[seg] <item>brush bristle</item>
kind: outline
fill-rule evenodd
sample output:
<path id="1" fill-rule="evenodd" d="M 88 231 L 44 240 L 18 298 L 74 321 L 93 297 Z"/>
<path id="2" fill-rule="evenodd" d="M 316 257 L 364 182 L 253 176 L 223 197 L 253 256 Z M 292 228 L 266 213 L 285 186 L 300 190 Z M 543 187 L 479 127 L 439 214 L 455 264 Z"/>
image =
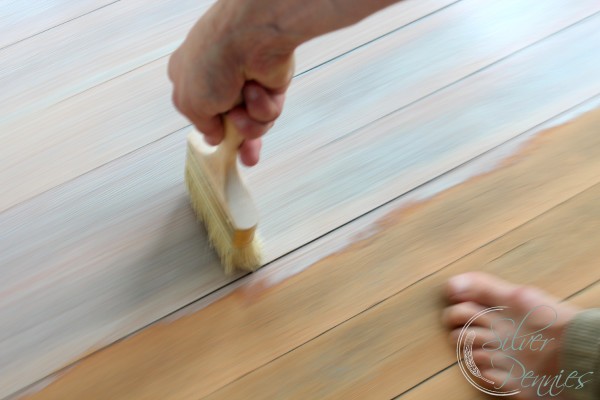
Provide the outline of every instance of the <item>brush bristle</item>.
<path id="1" fill-rule="evenodd" d="M 191 204 L 196 215 L 204 224 L 208 234 L 211 245 L 219 255 L 226 274 L 232 274 L 237 269 L 252 271 L 256 270 L 261 264 L 261 247 L 259 239 L 255 233 L 254 239 L 249 245 L 242 247 L 235 247 L 233 243 L 234 229 L 227 217 L 219 198 L 215 193 L 210 179 L 206 179 L 200 162 L 196 161 L 192 151 L 188 151 L 186 160 L 185 175 L 185 180 Z"/>

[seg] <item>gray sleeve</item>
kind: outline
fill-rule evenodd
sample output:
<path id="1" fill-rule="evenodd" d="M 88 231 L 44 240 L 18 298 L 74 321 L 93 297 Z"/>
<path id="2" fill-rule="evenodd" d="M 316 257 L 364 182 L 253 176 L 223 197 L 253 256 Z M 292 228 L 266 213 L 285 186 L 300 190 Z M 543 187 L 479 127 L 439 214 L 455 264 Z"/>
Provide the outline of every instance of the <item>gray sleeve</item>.
<path id="1" fill-rule="evenodd" d="M 596 400 L 600 399 L 600 309 L 590 309 L 577 314 L 567 327 L 563 339 L 563 344 L 561 356 L 561 368 L 568 374 L 573 371 L 577 371 L 580 374 L 588 373 L 582 381 L 588 381 L 584 384 L 575 386 L 569 389 L 567 393 L 569 397 L 575 400 Z"/>

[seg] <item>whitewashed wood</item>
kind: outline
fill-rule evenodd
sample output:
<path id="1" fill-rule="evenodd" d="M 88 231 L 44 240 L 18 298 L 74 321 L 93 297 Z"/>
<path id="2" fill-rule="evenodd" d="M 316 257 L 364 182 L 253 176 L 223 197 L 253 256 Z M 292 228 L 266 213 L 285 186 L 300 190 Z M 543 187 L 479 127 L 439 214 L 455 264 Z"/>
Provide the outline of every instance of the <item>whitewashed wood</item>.
<path id="1" fill-rule="evenodd" d="M 213 0 L 192 0 L 176 1 L 150 0 L 146 1 L 121 1 L 43 33 L 0 52 L 0 86 L 4 89 L 0 97 L 0 108 L 2 112 L 2 124 L 12 121 L 23 121 L 47 107 L 167 55 L 184 39 L 185 35 L 196 19 L 212 4 Z M 2 129 L 0 134 L 4 139 L 13 132 Z"/>
<path id="2" fill-rule="evenodd" d="M 34 181 L 22 181 L 0 200 L 0 211 L 150 142 L 176 129 L 161 130 L 153 121 L 140 131 L 125 132 L 113 123 L 126 117 L 132 122 L 149 121 L 150 116 L 143 111 L 152 109 L 151 114 L 158 113 L 160 119 L 182 126 L 182 120 L 170 103 L 170 87 L 166 75 L 167 56 L 181 41 L 193 23 L 211 4 L 212 0 L 167 1 L 155 0 L 150 2 L 134 2 L 118 3 L 53 30 L 0 53 L 0 86 L 4 88 L 0 95 L 0 136 L 6 145 L 0 148 L 0 159 L 8 160 L 0 172 L 0 184 L 6 181 L 15 182 L 13 173 L 28 175 L 26 165 L 33 154 L 51 152 L 55 145 L 66 151 L 75 140 L 79 149 L 89 149 L 82 154 L 83 161 L 78 157 L 55 155 L 46 161 L 44 170 L 51 175 Z M 298 49 L 297 72 L 302 73 L 377 37 L 450 4 L 452 0 L 410 0 L 371 17 L 357 25 L 309 42 Z M 70 168 L 59 167 L 54 176 L 49 167 L 57 158 L 70 161 Z M 109 147 L 103 144 L 105 134 L 114 135 Z M 72 118 L 94 122 L 80 127 Z M 158 66 L 153 77 L 139 76 Z M 36 48 L 35 62 L 31 62 L 32 48 Z M 76 115 L 72 111 L 74 107 L 87 115 Z M 97 86 L 107 81 L 109 85 L 98 90 Z M 88 90 L 93 94 L 91 104 L 85 104 L 90 97 Z M 115 99 L 124 99 L 123 104 L 115 105 Z M 149 63 L 139 71 L 128 72 Z M 130 142 L 124 147 L 119 143 L 123 140 Z M 47 145 L 40 148 L 40 141 Z"/>
<path id="3" fill-rule="evenodd" d="M 422 19 L 442 11 L 445 8 L 459 2 L 461 0 L 404 0 L 368 17 L 354 25 L 325 35 L 308 42 L 299 47 L 296 54 L 296 74 L 300 74 L 306 71 L 347 53 L 359 46 L 364 45 L 396 30 L 403 28 L 407 25 L 417 23 Z"/>
<path id="4" fill-rule="evenodd" d="M 265 157 L 275 152 L 287 157 L 296 149 L 323 144 L 451 83 L 600 9 L 600 4 L 595 0 L 582 0 L 570 5 L 561 0 L 550 0 L 541 8 L 535 0 L 524 2 L 518 0 L 489 2 L 483 12 L 480 1 L 469 0 L 460 2 L 386 37 L 299 77 L 291 89 L 287 110 L 267 144 Z M 26 107 L 0 121 L 0 135 L 5 137 L 0 153 L 0 159 L 6 160 L 0 168 L 0 186 L 8 188 L 0 203 L 0 211 L 166 135 L 185 125 L 183 118 L 176 113 L 170 103 L 170 85 L 166 77 L 166 57 L 58 103 L 58 98 L 43 97 L 44 110 L 36 113 Z M 331 36 L 324 42 L 313 42 L 315 54 L 337 38 Z M 78 80 L 68 69 L 63 79 Z M 49 88 L 42 86 L 36 92 L 53 92 Z M 322 58 L 314 57 L 311 66 L 321 62 Z"/>
<path id="5" fill-rule="evenodd" d="M 348 98 L 358 99 L 348 103 L 345 120 L 335 113 L 317 128 L 321 135 L 314 135 L 313 143 L 301 144 L 302 150 L 290 151 L 280 148 L 281 157 L 268 159 L 249 173 L 249 184 L 265 205 L 261 212 L 261 225 L 271 238 L 264 243 L 267 254 L 277 256 L 287 247 L 294 248 L 314 238 L 316 232 L 326 232 L 372 208 L 374 204 L 381 204 L 411 189 L 528 129 L 558 113 L 600 93 L 600 54 L 595 50 L 600 42 L 600 13 L 519 53 L 406 108 L 363 125 L 359 96 L 348 89 Z M 378 93 L 390 93 L 388 98 L 379 98 L 379 112 L 385 115 L 389 110 L 396 81 L 390 80 Z M 272 144 L 293 147 L 292 140 Z M 337 137 L 328 136 L 332 129 L 337 129 Z M 329 89 L 325 83 L 319 86 L 320 92 Z M 273 179 L 273 171 L 277 171 L 279 179 Z"/>
<path id="6" fill-rule="evenodd" d="M 13 392 L 93 349 L 107 344 L 227 284 L 199 226 L 194 223 L 183 188 L 182 175 L 186 131 L 182 130 L 123 158 L 14 207 L 0 215 L 0 262 L 3 278 L 0 282 L 0 321 L 7 326 L 0 331 L 0 395 Z M 581 102 L 600 92 L 599 61 L 595 48 L 599 40 L 599 15 L 542 42 L 380 121 L 364 127 L 330 145 L 328 151 L 308 149 L 304 157 L 295 157 L 285 169 L 282 162 L 261 173 L 260 167 L 249 176 L 263 218 L 260 229 L 265 240 L 266 258 L 271 260 L 382 204 L 393 194 L 397 196 Z M 321 105 L 308 102 L 316 113 Z M 404 142 L 410 150 L 398 148 Z M 339 100 L 331 97 L 330 106 Z M 307 218 L 299 223 L 298 215 Z"/>
<path id="7" fill-rule="evenodd" d="M 541 133 L 561 125 L 566 124 L 584 114 L 600 107 L 600 94 L 550 119 L 488 151 L 412 190 L 380 206 L 336 229 L 334 234 L 327 234 L 273 261 L 268 267 L 244 276 L 204 297 L 177 311 L 160 321 L 168 323 L 197 312 L 242 286 L 251 287 L 255 285 L 262 288 L 274 286 L 299 273 L 320 260 L 341 251 L 359 240 L 364 240 L 381 229 L 376 224 L 392 211 L 410 207 L 425 201 L 473 178 L 493 171 L 500 167 L 510 158 L 517 154 Z"/>
<path id="8" fill-rule="evenodd" d="M 0 52 L 0 86 L 4 88 L 0 96 L 0 107 L 3 111 L 1 123 L 24 117 L 55 103 L 66 99 L 148 63 L 167 56 L 180 44 L 193 24 L 215 0 L 142 0 L 116 3 L 51 30 Z M 373 16 L 354 27 L 327 35 L 302 46 L 298 55 L 298 71 L 302 72 L 393 30 L 446 6 L 455 0 L 409 0 Z"/>
<path id="9" fill-rule="evenodd" d="M 69 0 L 2 0 L 0 3 L 0 49 L 4 48 L 11 45 L 59 25 L 74 19 L 115 2 L 117 0 L 79 0 L 75 1 Z"/>

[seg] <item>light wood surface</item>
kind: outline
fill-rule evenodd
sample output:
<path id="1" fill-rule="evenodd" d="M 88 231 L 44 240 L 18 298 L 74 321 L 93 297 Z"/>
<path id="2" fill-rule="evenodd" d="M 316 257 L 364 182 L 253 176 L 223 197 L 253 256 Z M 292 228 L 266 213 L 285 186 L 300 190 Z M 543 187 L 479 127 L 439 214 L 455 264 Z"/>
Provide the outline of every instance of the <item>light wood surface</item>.
<path id="1" fill-rule="evenodd" d="M 423 340 L 443 334 L 433 322 L 440 303 L 426 298 L 451 271 L 479 269 L 488 257 L 528 235 L 545 237 L 551 221 L 561 220 L 559 228 L 537 247 L 524 247 L 510 270 L 515 279 L 555 290 L 550 274 L 574 280 L 556 293 L 568 297 L 597 274 L 587 256 L 571 271 L 561 250 L 570 238 L 583 254 L 599 241 L 594 217 L 581 221 L 584 210 L 597 217 L 598 211 L 577 201 L 592 203 L 600 177 L 597 113 L 540 137 L 539 132 L 600 106 L 600 3 L 595 0 L 491 1 L 414 0 L 403 2 L 348 29 L 315 40 L 299 48 L 297 73 L 290 90 L 285 112 L 265 142 L 260 166 L 244 171 L 258 205 L 267 266 L 256 274 L 226 278 L 190 208 L 182 181 L 188 123 L 173 110 L 165 68 L 168 55 L 211 1 L 41 1 L 0 4 L 0 16 L 12 33 L 0 38 L 0 188 L 0 396 L 36 391 L 52 382 L 41 398 L 103 398 L 193 398 L 203 395 L 235 399 L 246 387 L 253 396 L 298 397 L 305 391 L 347 399 L 377 381 L 384 391 L 368 393 L 378 398 L 395 397 L 452 364 L 441 342 L 429 351 Z M 439 355 L 413 369 L 405 383 L 390 371 L 418 351 L 435 352 Z M 397 348 L 392 339 L 412 335 L 421 328 L 427 333 L 410 347 Z M 407 318 L 376 322 L 395 310 L 415 316 L 413 326 Z M 535 262 L 540 259 L 556 267 L 542 272 Z M 346 345 L 356 346 L 356 357 L 347 355 Z M 361 338 L 369 338 L 373 345 L 362 348 Z M 563 214 L 554 211 L 569 203 Z"/>
<path id="2" fill-rule="evenodd" d="M 453 352 L 438 321 L 442 304 L 440 286 L 449 276 L 469 270 L 485 270 L 518 282 L 537 285 L 565 298 L 600 279 L 600 270 L 595 268 L 600 250 L 597 232 L 600 227 L 600 162 L 597 155 L 600 150 L 600 112 L 594 112 L 573 123 L 538 135 L 498 169 L 408 207 L 399 200 L 347 228 L 355 238 L 343 249 L 315 263 L 301 273 L 280 283 L 269 282 L 270 270 L 259 271 L 255 278 L 206 308 L 153 327 L 93 355 L 76 365 L 34 398 L 54 399 L 93 393 L 92 398 L 199 398 L 211 393 L 210 398 L 366 398 L 390 398 L 415 386 L 429 374 L 453 364 Z M 305 252 L 309 258 L 316 249 Z M 598 297 L 592 306 L 600 306 Z"/>
<path id="3" fill-rule="evenodd" d="M 119 0 L 79 0 L 75 2 L 67 0 L 30 0 L 26 1 L 16 0 L 3 0 L 0 4 L 0 50 L 24 40 L 29 39 L 46 31 L 67 23 L 118 1 Z"/>
<path id="4" fill-rule="evenodd" d="M 11 187 L 0 200 L 0 211 L 165 136 L 187 124 L 170 104 L 170 86 L 166 72 L 167 57 L 183 39 L 193 23 L 211 4 L 213 0 L 196 0 L 176 1 L 153 0 L 119 2 L 37 36 L 26 42 L 2 50 L 0 107 L 3 111 L 0 117 L 0 134 L 7 143 L 0 150 L 0 158 L 6 160 L 0 173 L 0 185 Z M 361 24 L 323 37 L 306 44 L 298 50 L 298 73 L 304 72 L 398 28 L 450 4 L 450 0 L 413 0 L 392 8 L 384 14 L 375 15 Z M 23 180 L 16 177 L 28 176 L 32 171 L 38 171 L 36 180 Z M 39 167 L 43 166 L 44 176 L 39 176 Z M 32 59 L 32 47 L 38 54 Z"/>
<path id="5" fill-rule="evenodd" d="M 25 62 L 18 54 L 7 53 L 3 56 L 9 61 L 8 70 L 15 69 L 0 84 L 4 88 L 0 105 L 4 109 L 0 132 L 18 140 L 8 140 L 0 149 L 0 158 L 6 160 L 0 175 L 0 185 L 9 189 L 0 200 L 0 211 L 163 137 L 187 125 L 170 104 L 170 85 L 166 76 L 166 58 L 144 52 L 146 46 L 165 47 L 164 52 L 172 51 L 184 33 L 183 29 L 167 44 L 161 44 L 167 35 L 156 34 L 160 38 L 142 46 L 136 41 L 121 40 L 115 45 L 107 46 L 106 40 L 96 47 L 84 42 L 71 45 L 65 37 L 78 37 L 77 32 L 66 32 L 53 39 L 66 49 L 51 49 L 51 59 L 44 63 L 50 75 L 38 73 L 41 64 Z M 417 100 L 600 10 L 600 4 L 594 0 L 583 0 L 565 10 L 564 0 L 553 0 L 540 10 L 532 1 L 528 7 L 516 0 L 497 2 L 481 11 L 478 0 L 467 0 L 455 4 L 353 52 L 297 79 L 290 92 L 288 106 L 265 148 L 265 159 L 272 154 L 287 154 L 297 148 L 305 154 L 314 148 L 304 149 L 304 144 L 322 144 L 342 136 Z M 319 54 L 326 48 L 325 57 L 330 57 L 353 48 L 362 37 L 355 31 L 342 37 L 330 36 L 312 44 L 309 54 Z M 510 10 L 527 17 L 510 19 L 511 30 L 503 29 L 508 17 L 499 20 L 497 15 L 510 14 Z M 120 28 L 112 28 L 105 34 L 116 35 L 132 26 L 126 18 Z M 419 7 L 407 15 L 417 19 L 429 10 Z M 23 52 L 30 58 L 30 51 L 23 44 L 6 50 Z M 471 15 L 485 22 L 474 26 L 463 15 Z M 302 71 L 328 59 L 315 57 Z M 48 67 L 52 61 L 66 64 L 69 69 Z M 147 7 L 151 12 L 148 19 L 167 11 Z M 75 62 L 69 64 L 66 52 L 79 54 Z M 194 13 L 181 9 L 190 22 Z M 588 71 L 567 71 L 576 77 Z M 35 48 L 47 48 L 48 44 L 36 43 Z M 389 15 L 390 21 L 396 21 L 396 12 Z M 347 42 L 345 46 L 331 46 L 337 42 Z M 93 48 L 89 58 L 81 56 Z M 74 21 L 83 24 L 91 23 L 82 19 Z M 100 10 L 110 14 L 111 7 Z M 36 175 L 36 180 L 22 178 Z M 110 80 L 101 85 L 107 75 Z M 591 38 L 582 43 L 593 43 Z M 400 19 L 398 27 L 406 20 Z"/>
<path id="6" fill-rule="evenodd" d="M 590 233 L 596 232 L 600 226 L 598 203 L 600 196 L 600 185 L 595 187 L 575 200 L 570 211 L 568 203 L 558 208 L 564 212 L 548 213 L 548 218 L 540 218 L 449 266 L 439 273 L 416 283 L 407 289 L 359 314 L 332 330 L 325 332 L 307 343 L 236 380 L 207 398 L 212 399 L 252 398 L 260 399 L 289 398 L 301 399 L 306 398 L 334 399 L 351 398 L 390 398 L 412 387 L 426 376 L 445 367 L 454 362 L 454 349 L 448 345 L 447 335 L 440 325 L 440 311 L 444 303 L 439 298 L 443 282 L 454 274 L 475 269 L 487 271 L 524 283 L 533 283 L 560 296 L 568 295 L 587 286 L 589 282 L 600 280 L 597 262 L 600 252 L 599 242 L 587 240 Z M 370 254 L 382 252 L 393 244 L 386 236 L 383 248 L 375 248 Z M 406 264 L 398 260 L 392 260 L 400 271 Z M 542 253 L 549 258 L 539 258 L 537 252 L 543 246 Z M 592 306 L 600 307 L 600 299 L 596 298 Z M 581 208 L 589 210 L 590 214 L 581 214 Z M 582 247 L 572 247 L 576 242 Z"/>

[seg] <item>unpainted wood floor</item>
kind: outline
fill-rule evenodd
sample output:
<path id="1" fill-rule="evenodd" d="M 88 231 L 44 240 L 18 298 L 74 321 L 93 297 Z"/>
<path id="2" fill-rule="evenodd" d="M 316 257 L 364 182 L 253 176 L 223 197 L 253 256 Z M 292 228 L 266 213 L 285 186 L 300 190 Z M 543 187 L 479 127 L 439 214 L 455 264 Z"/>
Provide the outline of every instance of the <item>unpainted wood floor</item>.
<path id="1" fill-rule="evenodd" d="M 0 3 L 0 278 L 0 398 L 73 399 L 461 399 L 484 398 L 463 379 L 439 317 L 443 306 L 442 285 L 449 276 L 465 271 L 484 270 L 517 282 L 536 285 L 583 307 L 600 307 L 600 36 L 600 3 L 596 0 L 459 0 L 406 0 L 351 27 L 305 44 L 298 51 L 297 69 L 283 116 L 266 138 L 261 165 L 243 171 L 260 208 L 266 265 L 254 274 L 226 277 L 190 209 L 183 184 L 184 141 L 190 125 L 172 108 L 166 70 L 168 57 L 212 0 L 38 0 L 25 2 L 10 0 Z"/>

